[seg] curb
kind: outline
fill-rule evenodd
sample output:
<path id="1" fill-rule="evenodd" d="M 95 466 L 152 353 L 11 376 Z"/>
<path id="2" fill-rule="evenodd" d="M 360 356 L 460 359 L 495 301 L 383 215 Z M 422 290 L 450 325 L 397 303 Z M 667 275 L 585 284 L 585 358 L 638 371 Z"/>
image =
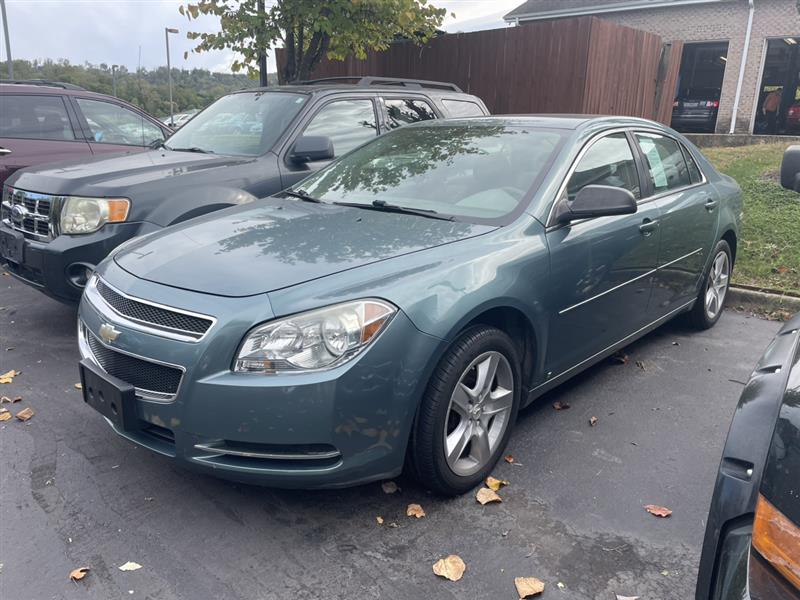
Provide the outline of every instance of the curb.
<path id="1" fill-rule="evenodd" d="M 794 312 L 800 312 L 800 298 L 793 296 L 762 292 L 738 287 L 731 285 L 728 291 L 728 295 L 727 302 L 729 306 L 736 305 L 740 305 L 745 308 L 755 307 L 769 312 L 779 310 Z"/>

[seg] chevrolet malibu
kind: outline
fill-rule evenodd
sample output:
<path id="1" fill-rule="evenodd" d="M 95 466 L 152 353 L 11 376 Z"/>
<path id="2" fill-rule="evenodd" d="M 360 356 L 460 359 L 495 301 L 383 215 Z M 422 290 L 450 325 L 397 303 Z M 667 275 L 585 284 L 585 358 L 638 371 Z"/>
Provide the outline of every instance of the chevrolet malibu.
<path id="1" fill-rule="evenodd" d="M 193 468 L 236 480 L 286 487 L 338 487 L 396 476 L 405 467 L 438 493 L 459 494 L 477 485 L 491 470 L 506 446 L 518 411 L 551 388 L 683 312 L 696 327 L 709 328 L 720 318 L 736 253 L 742 194 L 732 179 L 719 174 L 687 140 L 666 127 L 640 119 L 530 116 L 465 119 L 426 123 L 399 129 L 360 147 L 281 194 L 228 209 L 126 243 L 99 266 L 86 288 L 79 311 L 80 370 L 85 399 L 120 435 Z"/>

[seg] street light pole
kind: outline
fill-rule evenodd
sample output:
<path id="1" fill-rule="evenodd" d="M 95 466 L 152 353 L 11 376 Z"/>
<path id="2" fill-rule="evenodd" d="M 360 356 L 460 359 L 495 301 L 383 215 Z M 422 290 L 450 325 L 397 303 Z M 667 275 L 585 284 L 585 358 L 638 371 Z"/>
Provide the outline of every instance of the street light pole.
<path id="1" fill-rule="evenodd" d="M 178 34 L 178 29 L 172 28 L 165 28 L 166 51 L 168 74 L 169 100 L 170 108 L 170 126 L 174 127 L 174 116 L 173 95 L 171 71 L 169 43 L 169 34 L 172 33 Z"/>
<path id="2" fill-rule="evenodd" d="M 13 68 L 13 63 L 11 55 L 11 51 L 9 33 L 8 23 L 5 0 L 0 0 L 0 12 L 2 15 L 7 62 L 8 78 L 13 81 L 14 77 Z"/>

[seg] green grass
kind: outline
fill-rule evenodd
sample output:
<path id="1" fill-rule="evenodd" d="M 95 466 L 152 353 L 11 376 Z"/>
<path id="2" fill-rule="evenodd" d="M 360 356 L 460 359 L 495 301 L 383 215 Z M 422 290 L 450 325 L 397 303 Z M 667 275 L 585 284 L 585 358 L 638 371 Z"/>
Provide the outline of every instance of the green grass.
<path id="1" fill-rule="evenodd" d="M 711 148 L 703 150 L 703 154 L 722 172 L 734 178 L 744 191 L 744 210 L 743 223 L 734 273 L 733 282 L 771 290 L 800 294 L 800 194 L 785 190 L 779 185 L 779 170 L 785 144 L 766 144 L 731 148 Z"/>

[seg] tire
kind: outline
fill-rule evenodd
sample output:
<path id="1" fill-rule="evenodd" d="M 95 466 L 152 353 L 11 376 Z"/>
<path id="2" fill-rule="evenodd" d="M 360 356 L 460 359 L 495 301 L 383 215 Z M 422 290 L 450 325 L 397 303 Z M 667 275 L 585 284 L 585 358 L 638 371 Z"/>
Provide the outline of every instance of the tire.
<path id="1" fill-rule="evenodd" d="M 489 475 L 505 449 L 519 409 L 521 391 L 520 362 L 514 343 L 508 335 L 494 327 L 479 325 L 464 331 L 442 357 L 429 382 L 416 416 L 409 446 L 410 471 L 423 486 L 444 495 L 458 495 L 471 490 Z M 487 385 L 481 374 L 493 373 Z M 446 454 L 449 446 L 450 460 Z"/>
<path id="2" fill-rule="evenodd" d="M 695 302 L 689 314 L 689 323 L 695 328 L 701 330 L 709 329 L 716 324 L 722 314 L 727 296 L 733 264 L 730 246 L 725 240 L 720 240 L 714 248 L 709 266 L 704 273 L 701 287 Z M 716 300 L 707 301 L 712 286 L 716 292 L 711 293 Z M 719 271 L 723 276 L 723 280 L 718 276 Z M 721 265 L 721 271 L 717 268 Z"/>

